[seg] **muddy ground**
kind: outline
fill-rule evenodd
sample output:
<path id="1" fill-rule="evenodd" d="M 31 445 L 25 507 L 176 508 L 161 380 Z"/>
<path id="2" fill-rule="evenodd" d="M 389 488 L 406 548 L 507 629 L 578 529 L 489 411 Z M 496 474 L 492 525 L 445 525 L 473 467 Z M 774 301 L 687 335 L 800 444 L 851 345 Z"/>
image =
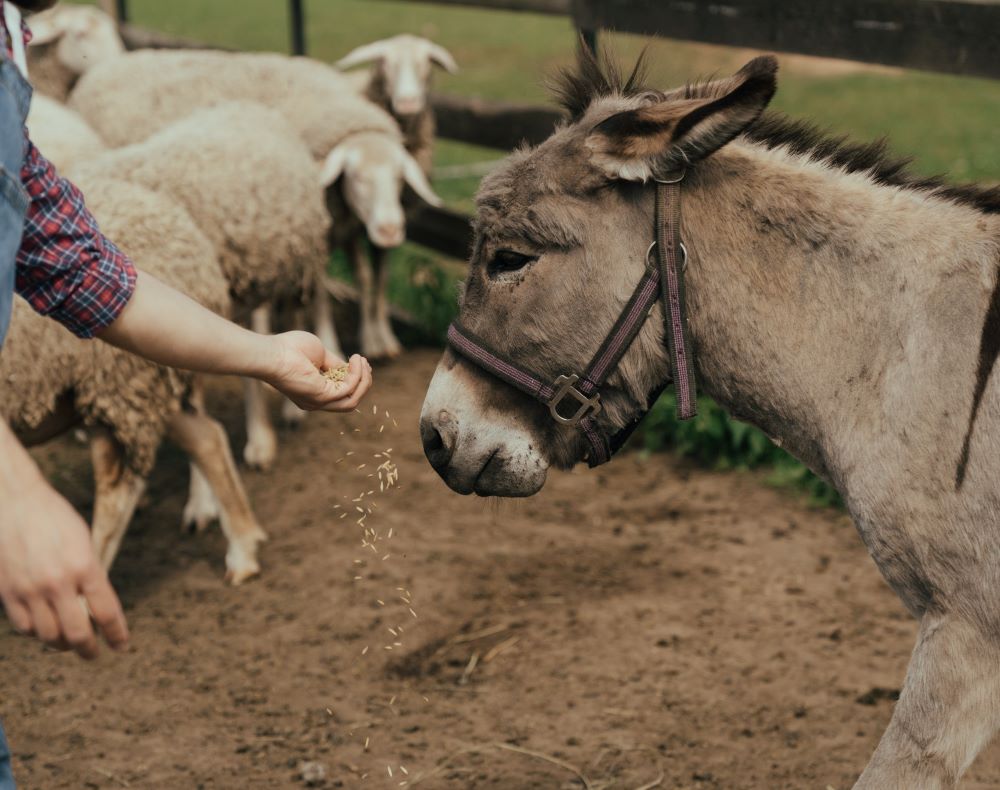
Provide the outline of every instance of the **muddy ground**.
<path id="1" fill-rule="evenodd" d="M 427 350 L 376 372 L 379 415 L 315 416 L 298 432 L 284 432 L 279 468 L 269 474 L 246 473 L 253 504 L 272 540 L 263 548 L 263 578 L 235 590 L 222 584 L 224 544 L 217 528 L 197 537 L 179 533 L 187 471 L 180 453 L 166 448 L 113 572 L 134 633 L 132 652 L 87 665 L 0 629 L 1 703 L 22 788 L 233 788 L 324 787 L 551 788 L 589 787 L 715 789 L 850 788 L 888 719 L 915 632 L 914 624 L 879 577 L 845 515 L 809 508 L 751 475 L 706 473 L 664 456 L 626 455 L 602 470 L 552 475 L 543 494 L 529 501 L 498 503 L 451 494 L 423 460 L 414 422 L 437 355 Z M 382 496 L 366 524 L 379 532 L 378 553 L 361 547 L 362 528 L 337 508 L 372 487 L 373 454 L 389 447 L 399 465 L 400 487 Z M 86 451 L 69 439 L 39 453 L 62 490 L 85 512 L 91 503 Z M 227 381 L 212 390 L 212 411 L 223 416 L 238 448 L 242 443 L 240 387 Z M 966 788 L 1000 786 L 1000 751 L 994 746 L 975 765 Z"/>

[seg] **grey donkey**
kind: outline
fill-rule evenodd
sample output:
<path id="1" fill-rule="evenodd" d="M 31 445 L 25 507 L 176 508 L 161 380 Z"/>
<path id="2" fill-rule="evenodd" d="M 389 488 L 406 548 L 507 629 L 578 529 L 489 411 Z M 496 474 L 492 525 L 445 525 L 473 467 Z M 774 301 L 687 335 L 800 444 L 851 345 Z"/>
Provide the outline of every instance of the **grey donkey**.
<path id="1" fill-rule="evenodd" d="M 1000 376 L 991 376 L 1000 348 L 1000 190 L 953 186 L 912 175 L 879 144 L 859 145 L 826 137 L 810 126 L 764 112 L 776 89 L 776 60 L 761 56 L 732 77 L 667 92 L 649 90 L 589 61 L 561 80 L 561 93 L 572 120 L 536 148 L 517 151 L 481 184 L 469 274 L 460 302 L 460 322 L 504 355 L 552 378 L 581 371 L 606 335 L 642 274 L 654 229 L 654 182 L 683 172 L 681 233 L 690 255 L 687 270 L 688 321 L 699 382 L 705 391 L 736 416 L 756 425 L 840 490 L 872 558 L 921 626 L 905 682 L 891 722 L 855 790 L 934 790 L 953 787 L 1000 724 Z M 529 496 L 543 487 L 548 467 L 568 468 L 584 458 L 587 446 L 577 429 L 556 423 L 542 405 L 448 350 L 437 368 L 422 409 L 421 430 L 427 457 L 450 487 L 463 494 Z M 646 407 L 646 396 L 669 377 L 662 308 L 656 308 L 602 391 L 601 430 L 620 430 Z"/>

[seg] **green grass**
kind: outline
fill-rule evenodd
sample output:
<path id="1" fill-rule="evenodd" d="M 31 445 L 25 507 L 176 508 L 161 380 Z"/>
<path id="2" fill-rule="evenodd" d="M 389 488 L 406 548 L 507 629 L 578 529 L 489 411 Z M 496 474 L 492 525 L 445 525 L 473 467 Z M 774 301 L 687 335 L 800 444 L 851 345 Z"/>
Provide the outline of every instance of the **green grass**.
<path id="1" fill-rule="evenodd" d="M 1000 82 L 912 72 L 847 69 L 784 57 L 776 108 L 864 140 L 886 135 L 897 152 L 915 157 L 915 168 L 924 173 L 948 172 L 954 180 L 1000 180 Z M 465 96 L 532 102 L 546 102 L 545 76 L 572 62 L 576 39 L 568 19 L 389 0 L 311 0 L 307 5 L 309 54 L 332 62 L 357 45 L 402 31 L 432 38 L 452 51 L 462 68 L 459 75 L 439 75 L 436 89 Z M 671 448 L 709 464 L 735 468 L 772 467 L 774 481 L 804 487 L 815 500 L 832 501 L 836 496 L 757 431 L 729 419 L 715 404 L 704 400 L 700 418 L 680 425 L 673 418 L 671 396 L 664 396 L 639 437 L 649 449 Z M 286 4 L 280 0 L 129 0 L 133 20 L 142 25 L 235 48 L 287 50 L 288 42 Z M 454 311 L 454 292 L 461 268 L 408 244 L 395 257 L 391 293 L 394 300 L 422 317 L 439 336 Z M 666 87 L 706 74 L 731 72 L 750 56 L 744 51 L 657 39 L 648 45 L 652 84 Z M 442 141 L 436 149 L 436 168 L 482 162 L 501 157 L 502 152 Z M 434 186 L 450 206 L 470 212 L 478 178 L 439 179 Z M 623 61 L 630 62 L 648 42 L 633 36 L 605 35 Z"/>

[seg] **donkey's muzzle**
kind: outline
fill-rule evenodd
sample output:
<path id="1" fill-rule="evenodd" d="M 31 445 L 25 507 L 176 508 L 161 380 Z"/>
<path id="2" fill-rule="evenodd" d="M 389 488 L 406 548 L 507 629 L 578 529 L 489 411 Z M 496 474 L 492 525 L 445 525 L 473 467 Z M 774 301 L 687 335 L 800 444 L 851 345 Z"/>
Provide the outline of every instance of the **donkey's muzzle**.
<path id="1" fill-rule="evenodd" d="M 458 426 L 454 416 L 443 410 L 432 416 L 424 416 L 420 422 L 420 428 L 421 438 L 425 455 L 432 467 L 443 476 L 454 454 L 457 441 Z"/>

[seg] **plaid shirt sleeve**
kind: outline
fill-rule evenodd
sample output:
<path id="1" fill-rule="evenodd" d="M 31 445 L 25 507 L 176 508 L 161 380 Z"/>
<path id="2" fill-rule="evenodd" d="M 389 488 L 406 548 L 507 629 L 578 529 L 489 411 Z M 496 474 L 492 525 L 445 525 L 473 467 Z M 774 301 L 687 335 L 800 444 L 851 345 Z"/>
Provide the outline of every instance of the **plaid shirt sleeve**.
<path id="1" fill-rule="evenodd" d="M 83 196 L 69 181 L 58 176 L 53 167 L 28 140 L 26 158 L 21 174 L 22 182 L 31 199 L 16 265 L 16 289 L 37 312 L 54 318 L 79 337 L 90 338 L 117 319 L 135 290 L 136 272 L 132 262 L 109 240 L 102 235 L 94 218 L 85 207 Z"/>

